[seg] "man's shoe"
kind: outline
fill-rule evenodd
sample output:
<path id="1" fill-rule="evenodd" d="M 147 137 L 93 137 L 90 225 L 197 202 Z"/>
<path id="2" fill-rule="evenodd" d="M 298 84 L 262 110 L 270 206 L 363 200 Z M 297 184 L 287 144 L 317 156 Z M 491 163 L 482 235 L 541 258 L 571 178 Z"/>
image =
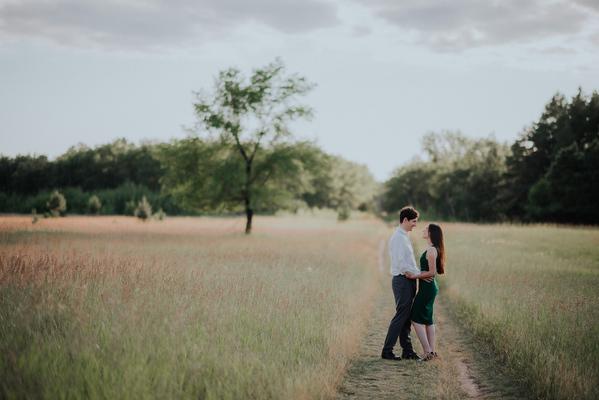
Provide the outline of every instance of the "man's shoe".
<path id="1" fill-rule="evenodd" d="M 383 359 L 395 360 L 398 361 L 402 360 L 402 358 L 398 356 L 397 356 L 393 353 L 383 353 L 382 356 Z"/>
<path id="2" fill-rule="evenodd" d="M 413 353 L 408 353 L 402 354 L 402 358 L 406 359 L 419 360 L 421 357 L 415 352 L 411 352 Z"/>

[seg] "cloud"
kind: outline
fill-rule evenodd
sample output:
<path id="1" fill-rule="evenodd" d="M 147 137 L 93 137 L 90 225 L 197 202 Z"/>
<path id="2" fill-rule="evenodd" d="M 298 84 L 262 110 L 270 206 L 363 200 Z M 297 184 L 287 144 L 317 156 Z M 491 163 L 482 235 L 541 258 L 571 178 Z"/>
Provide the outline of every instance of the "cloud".
<path id="1" fill-rule="evenodd" d="M 537 50 L 536 50 L 531 51 L 538 54 L 551 55 L 573 55 L 578 53 L 575 50 L 561 46 L 556 46 L 548 48 Z"/>
<path id="2" fill-rule="evenodd" d="M 549 38 L 579 34 L 590 22 L 594 13 L 589 7 L 598 8 L 596 0 L 557 1 L 545 0 L 454 0 L 450 2 L 443 0 L 400 1 L 390 0 L 353 0 L 374 8 L 377 16 L 406 31 L 415 34 L 418 42 L 440 51 L 461 51 L 469 48 L 490 45 L 517 43 L 529 43 Z"/>
<path id="3" fill-rule="evenodd" d="M 354 26 L 353 29 L 353 35 L 357 37 L 361 37 L 370 35 L 372 32 L 372 28 L 368 26 Z"/>
<path id="4" fill-rule="evenodd" d="M 597 12 L 599 12 L 599 2 L 598 2 L 595 0 L 575 0 L 575 2 L 583 6 L 593 9 Z"/>
<path id="5" fill-rule="evenodd" d="M 113 49 L 160 49 L 172 46 L 187 46 L 223 36 L 245 23 L 254 22 L 286 34 L 301 33 L 334 26 L 339 23 L 335 6 L 322 0 L 169 0 L 36 0 L 0 1 L 0 36 L 4 42 L 11 40 L 42 40 L 75 47 L 99 47 Z"/>

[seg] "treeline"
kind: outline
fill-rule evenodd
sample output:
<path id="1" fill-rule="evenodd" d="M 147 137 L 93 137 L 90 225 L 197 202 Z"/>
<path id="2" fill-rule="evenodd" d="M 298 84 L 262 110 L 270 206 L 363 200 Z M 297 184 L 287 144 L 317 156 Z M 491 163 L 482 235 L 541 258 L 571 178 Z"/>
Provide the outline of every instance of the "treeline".
<path id="1" fill-rule="evenodd" d="M 65 197 L 68 214 L 133 215 L 140 201 L 145 197 L 154 210 L 162 209 L 167 215 L 200 215 L 202 211 L 176 200 L 168 189 L 163 188 L 164 178 L 178 172 L 162 166 L 160 160 L 168 156 L 168 149 L 188 145 L 194 139 L 186 139 L 169 143 L 143 143 L 138 147 L 122 138 L 111 143 L 98 146 L 92 149 L 84 145 L 70 148 L 65 154 L 52 161 L 45 156 L 21 155 L 13 158 L 0 156 L 0 212 L 26 214 L 35 209 L 41 214 L 50 211 L 47 204 L 52 194 L 57 190 Z M 273 213 L 282 209 L 296 210 L 309 207 L 328 208 L 339 210 L 374 210 L 374 200 L 378 185 L 366 167 L 326 153 L 311 143 L 294 143 L 293 147 L 311 155 L 302 167 L 302 172 L 289 188 L 281 187 L 269 187 L 269 194 L 256 204 L 258 213 Z M 90 199 L 95 195 L 101 204 L 99 211 L 90 207 Z M 214 171 L 196 171 L 195 175 L 210 175 L 217 179 L 226 179 L 214 175 Z M 238 213 L 240 209 L 230 208 L 219 211 L 229 213 Z M 205 213 L 215 213 L 214 209 L 207 209 Z M 270 198 L 279 201 L 266 201 Z"/>
<path id="2" fill-rule="evenodd" d="M 386 211 L 392 217 L 404 205 L 413 205 L 429 218 L 452 221 L 491 222 L 506 221 L 599 224 L 599 94 L 585 95 L 581 91 L 569 101 L 559 93 L 547 104 L 539 121 L 526 129 L 512 145 L 497 142 L 493 136 L 481 139 L 469 139 L 457 132 L 428 133 L 421 141 L 428 160 L 416 159 L 399 169 L 380 188 L 366 167 L 326 153 L 310 142 L 287 142 L 264 144 L 262 152 L 253 157 L 251 207 L 256 213 L 269 214 L 283 209 L 292 210 L 315 207 L 336 209 L 341 219 L 347 218 L 352 210 Z M 243 199 L 248 187 L 248 165 L 230 141 L 214 141 L 191 137 L 167 143 L 142 143 L 139 147 L 122 139 L 92 149 L 80 144 L 52 162 L 45 156 L 0 157 L 0 213 L 30 213 L 35 208 L 39 214 L 49 211 L 47 203 L 57 189 L 67 202 L 67 214 L 133 215 L 144 196 L 155 211 L 162 209 L 168 215 L 191 215 L 225 213 L 243 213 Z"/>
<path id="3" fill-rule="evenodd" d="M 406 166 L 399 168 L 385 184 L 382 199 L 383 208 L 388 212 L 394 212 L 408 203 L 425 212 L 428 217 L 443 220 L 482 222 L 512 221 L 527 222 L 549 222 L 583 224 L 599 224 L 599 96 L 596 91 L 590 96 L 586 96 L 580 91 L 569 103 L 562 94 L 556 94 L 547 105 L 539 121 L 524 131 L 519 139 L 509 147 L 496 141 L 493 136 L 477 140 L 469 139 L 456 132 L 430 133 L 423 138 L 423 148 L 429 157 L 427 161 L 416 159 Z"/>
<path id="4" fill-rule="evenodd" d="M 99 215 L 132 215 L 139 201 L 145 196 L 156 210 L 162 208 L 168 215 L 179 215 L 189 213 L 175 205 L 169 195 L 161 193 L 159 181 L 164 174 L 159 162 L 153 158 L 154 144 L 146 143 L 138 147 L 121 138 L 112 143 L 99 146 L 93 149 L 81 144 L 71 148 L 63 155 L 50 162 L 46 156 L 21 155 L 14 158 L 0 157 L 0 213 L 30 213 L 33 208 L 42 213 L 48 211 L 47 203 L 52 193 L 57 190 L 64 196 L 67 202 L 67 213 L 76 214 L 85 214 L 90 213 L 89 199 L 93 196 L 97 196 L 101 203 Z"/>

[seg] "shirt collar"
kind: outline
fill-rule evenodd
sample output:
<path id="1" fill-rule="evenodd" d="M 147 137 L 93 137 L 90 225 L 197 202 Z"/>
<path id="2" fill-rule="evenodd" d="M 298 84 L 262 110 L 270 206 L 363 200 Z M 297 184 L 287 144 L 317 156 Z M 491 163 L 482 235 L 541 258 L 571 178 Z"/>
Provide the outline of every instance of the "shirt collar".
<path id="1" fill-rule="evenodd" d="M 409 233 L 402 228 L 400 227 L 402 226 L 399 226 L 395 229 L 400 233 L 405 235 L 409 235 L 407 234 Z"/>

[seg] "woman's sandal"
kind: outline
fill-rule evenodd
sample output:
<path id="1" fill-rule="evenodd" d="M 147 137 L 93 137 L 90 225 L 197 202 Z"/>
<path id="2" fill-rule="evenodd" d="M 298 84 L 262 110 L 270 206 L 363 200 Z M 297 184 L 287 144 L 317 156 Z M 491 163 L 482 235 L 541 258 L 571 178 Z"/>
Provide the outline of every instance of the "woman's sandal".
<path id="1" fill-rule="evenodd" d="M 433 352 L 429 352 L 428 354 L 419 360 L 424 362 L 432 360 L 437 355 Z"/>

